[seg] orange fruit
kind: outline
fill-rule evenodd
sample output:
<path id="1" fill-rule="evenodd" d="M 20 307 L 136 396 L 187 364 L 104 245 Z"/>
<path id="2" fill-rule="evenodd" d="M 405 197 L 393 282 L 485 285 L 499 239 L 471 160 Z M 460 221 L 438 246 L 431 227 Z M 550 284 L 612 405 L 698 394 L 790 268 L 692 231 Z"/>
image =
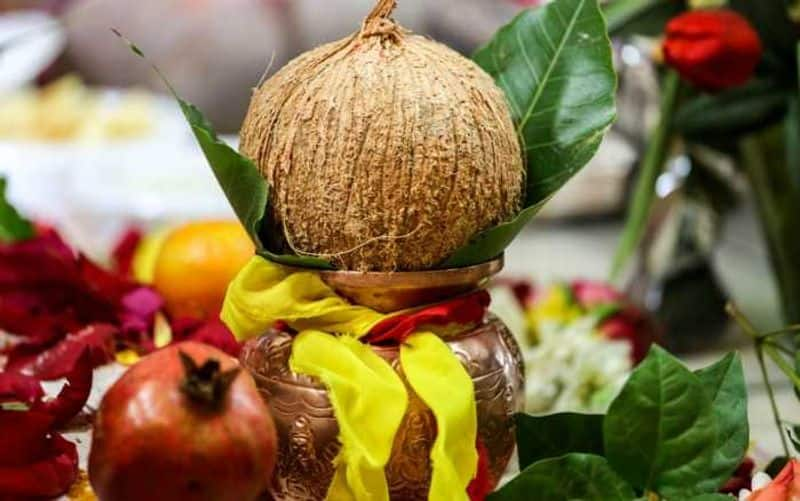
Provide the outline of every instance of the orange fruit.
<path id="1" fill-rule="evenodd" d="M 188 317 L 198 319 L 206 319 L 219 314 L 228 284 L 254 254 L 254 246 L 244 229 L 238 222 L 224 221 L 210 221 L 190 223 L 177 228 L 169 233 L 162 243 L 155 262 L 153 277 L 153 286 L 164 298 L 166 311 L 174 318 Z"/>

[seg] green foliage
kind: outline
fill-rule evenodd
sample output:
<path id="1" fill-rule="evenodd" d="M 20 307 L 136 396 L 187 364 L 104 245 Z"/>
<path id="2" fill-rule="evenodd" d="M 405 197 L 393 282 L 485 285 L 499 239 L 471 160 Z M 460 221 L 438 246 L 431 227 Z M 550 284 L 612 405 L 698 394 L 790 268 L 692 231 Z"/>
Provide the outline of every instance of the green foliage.
<path id="1" fill-rule="evenodd" d="M 635 498 L 633 490 L 625 481 L 618 476 L 603 457 L 590 454 L 571 453 L 560 457 L 542 460 L 532 465 L 498 491 L 487 498 L 488 501 L 531 501 L 535 499 L 544 500 L 629 501 Z"/>
<path id="2" fill-rule="evenodd" d="M 525 208 L 512 220 L 488 230 L 457 251 L 444 263 L 445 267 L 465 266 L 489 260 L 501 253 L 551 196 L 587 163 L 595 153 L 606 130 L 615 118 L 615 104 L 616 76 L 612 64 L 611 47 L 602 13 L 596 0 L 559 0 L 538 8 L 524 11 L 500 30 L 488 44 L 476 52 L 473 59 L 493 77 L 505 94 L 524 149 L 527 166 Z"/>
<path id="3" fill-rule="evenodd" d="M 8 244 L 28 239 L 33 237 L 35 232 L 31 223 L 20 215 L 16 209 L 6 200 L 6 180 L 0 177 L 0 243 Z"/>
<path id="4" fill-rule="evenodd" d="M 606 453 L 612 466 L 637 488 L 661 493 L 668 497 L 682 498 L 702 493 L 697 487 L 706 477 L 716 447 L 717 425 L 709 399 L 699 378 L 661 348 L 655 347 L 633 374 L 619 395 L 611 405 L 604 422 L 604 436 Z"/>
<path id="5" fill-rule="evenodd" d="M 545 416 L 531 416 L 524 414 L 515 415 L 517 441 L 518 445 L 519 467 L 523 469 L 542 459 L 557 457 L 572 452 L 589 453 L 603 455 L 603 443 L 602 436 L 603 416 L 586 414 L 570 413 L 563 413 Z"/>
<path id="6" fill-rule="evenodd" d="M 747 449 L 749 442 L 749 428 L 740 425 L 747 420 L 747 398 L 741 394 L 740 389 L 746 386 L 740 358 L 738 354 L 731 353 L 713 365 L 695 372 L 711 401 L 712 410 L 715 416 L 717 433 L 716 448 L 709 468 L 706 473 L 706 479 L 700 483 L 702 487 L 708 490 L 718 489 L 734 472 L 742 461 L 742 451 Z"/>
<path id="7" fill-rule="evenodd" d="M 713 136 L 726 136 L 746 134 L 776 123 L 785 116 L 788 104 L 788 90 L 774 81 L 752 80 L 746 84 L 715 94 L 703 94 L 686 101 L 675 113 L 674 130 L 690 138 L 702 141 Z"/>
<path id="8" fill-rule="evenodd" d="M 611 499 L 632 500 L 645 493 L 654 493 L 666 499 L 688 499 L 702 501 L 721 499 L 715 493 L 741 462 L 747 449 L 748 435 L 745 386 L 740 358 L 732 353 L 710 367 L 693 373 L 660 347 L 653 347 L 647 357 L 635 370 L 604 416 L 561 414 L 540 417 L 517 416 L 517 431 L 521 473 L 489 499 L 496 501 L 514 500 Z"/>
<path id="9" fill-rule="evenodd" d="M 680 13 L 684 9 L 683 2 L 674 0 L 615 0 L 605 4 L 603 10 L 607 21 L 609 33 L 613 36 L 641 35 L 650 36 L 658 36 L 663 33 L 666 23 L 674 16 Z"/>
<path id="10" fill-rule="evenodd" d="M 252 162 L 218 138 L 215 131 L 199 110 L 193 105 L 182 100 L 176 95 L 182 110 L 217 180 L 239 219 L 256 245 L 258 254 L 273 261 L 292 266 L 328 269 L 333 267 L 330 263 L 321 259 L 292 255 L 280 255 L 270 252 L 262 242 L 261 236 L 269 194 L 269 185 Z"/>

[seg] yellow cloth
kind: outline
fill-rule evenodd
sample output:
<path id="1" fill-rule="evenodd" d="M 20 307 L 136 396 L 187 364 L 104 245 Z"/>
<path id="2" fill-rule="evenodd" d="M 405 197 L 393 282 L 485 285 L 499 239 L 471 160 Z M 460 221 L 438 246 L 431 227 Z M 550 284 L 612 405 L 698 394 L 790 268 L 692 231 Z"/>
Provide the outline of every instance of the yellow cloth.
<path id="1" fill-rule="evenodd" d="M 366 307 L 352 305 L 340 297 L 314 272 L 294 272 L 278 264 L 259 257 L 253 257 L 230 283 L 220 316 L 240 341 L 262 335 L 277 321 L 284 321 L 293 329 L 299 331 L 311 329 L 357 337 L 365 335 L 373 325 L 383 320 L 385 316 Z"/>
<path id="2" fill-rule="evenodd" d="M 477 418 L 472 379 L 444 341 L 433 333 L 414 333 L 401 348 L 401 363 L 409 384 L 426 405 L 433 411 L 437 425 L 437 435 L 430 455 L 433 467 L 429 500 L 467 499 L 466 488 L 476 473 L 478 457 L 476 448 Z"/>
<path id="3" fill-rule="evenodd" d="M 351 337 L 345 336 L 336 337 L 322 332 L 309 330 L 299 334 L 294 342 L 290 365 L 293 371 L 318 377 L 329 390 L 329 396 L 338 422 L 342 448 L 338 458 L 337 473 L 328 491 L 328 499 L 339 501 L 362 500 L 388 501 L 388 488 L 383 470 L 390 457 L 394 436 L 406 411 L 408 397 L 402 381 L 395 371 L 368 346 Z"/>
<path id="4" fill-rule="evenodd" d="M 336 471 L 326 498 L 335 501 L 388 501 L 388 491 L 384 469 L 390 457 L 394 436 L 406 411 L 407 395 L 402 381 L 393 368 L 369 347 L 358 340 L 386 316 L 368 308 L 350 304 L 331 289 L 313 272 L 296 272 L 259 257 L 254 257 L 230 284 L 220 317 L 240 340 L 262 335 L 274 322 L 283 321 L 299 332 L 293 344 L 290 368 L 296 372 L 318 377 L 327 388 L 339 426 L 342 450 L 336 460 Z M 433 470 L 429 501 L 467 500 L 466 489 L 477 468 L 476 436 L 477 430 L 476 410 L 472 382 L 465 369 L 443 341 L 433 333 L 414 333 L 401 348 L 400 361 L 409 385 L 432 410 L 437 424 L 437 436 L 430 455 Z"/>

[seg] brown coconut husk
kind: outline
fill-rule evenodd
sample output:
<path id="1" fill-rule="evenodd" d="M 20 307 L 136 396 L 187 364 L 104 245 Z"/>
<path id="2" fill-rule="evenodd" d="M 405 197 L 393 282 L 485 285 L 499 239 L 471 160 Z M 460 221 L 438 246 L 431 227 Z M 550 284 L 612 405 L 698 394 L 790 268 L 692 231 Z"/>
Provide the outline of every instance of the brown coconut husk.
<path id="1" fill-rule="evenodd" d="M 519 211 L 523 193 L 524 167 L 518 139 L 503 93 L 476 64 L 443 45 L 405 30 L 390 18 L 396 0 L 381 0 L 364 22 L 360 31 L 345 39 L 316 48 L 296 58 L 255 91 L 241 133 L 241 151 L 254 161 L 271 186 L 268 243 L 272 249 L 328 258 L 340 268 L 354 270 L 421 270 L 436 266 L 479 232 L 509 219 Z"/>

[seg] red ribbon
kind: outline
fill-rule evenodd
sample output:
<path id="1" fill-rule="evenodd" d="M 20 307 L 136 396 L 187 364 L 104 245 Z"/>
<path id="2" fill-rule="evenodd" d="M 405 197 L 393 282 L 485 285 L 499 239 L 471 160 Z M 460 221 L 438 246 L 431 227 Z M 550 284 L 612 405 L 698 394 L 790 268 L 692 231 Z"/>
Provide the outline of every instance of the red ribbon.
<path id="1" fill-rule="evenodd" d="M 424 327 L 433 326 L 444 326 L 454 324 L 470 324 L 482 322 L 490 302 L 490 297 L 487 291 L 482 290 L 441 303 L 436 304 L 410 313 L 394 315 L 382 321 L 373 327 L 365 339 L 369 343 L 378 344 L 393 341 L 401 343 L 412 334 Z"/>

